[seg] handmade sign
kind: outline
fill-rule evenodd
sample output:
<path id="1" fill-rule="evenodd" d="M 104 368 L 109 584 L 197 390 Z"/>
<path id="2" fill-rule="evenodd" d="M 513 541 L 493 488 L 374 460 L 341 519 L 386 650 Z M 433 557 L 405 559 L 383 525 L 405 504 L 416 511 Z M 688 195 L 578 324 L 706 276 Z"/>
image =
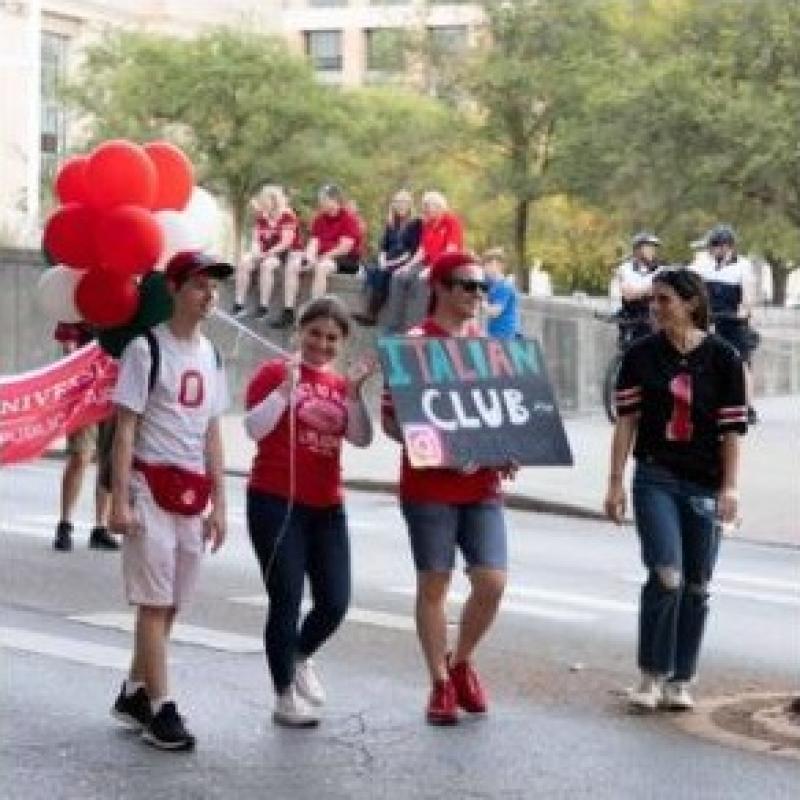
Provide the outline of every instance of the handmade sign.
<path id="1" fill-rule="evenodd" d="M 390 392 L 410 463 L 417 468 L 430 467 L 501 466 L 513 461 L 521 465 L 573 465 L 572 455 L 546 372 L 540 348 L 535 340 L 479 338 L 433 338 L 411 337 L 381 337 L 378 344 L 386 385 Z"/>

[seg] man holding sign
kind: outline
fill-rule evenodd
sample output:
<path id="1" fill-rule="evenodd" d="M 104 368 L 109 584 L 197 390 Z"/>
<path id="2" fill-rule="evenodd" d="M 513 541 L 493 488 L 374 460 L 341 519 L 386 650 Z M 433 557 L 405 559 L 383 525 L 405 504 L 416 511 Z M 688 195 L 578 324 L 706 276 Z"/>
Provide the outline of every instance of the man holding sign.
<path id="1" fill-rule="evenodd" d="M 478 462 L 462 463 L 460 467 L 446 466 L 445 449 L 439 435 L 442 425 L 406 424 L 396 404 L 404 386 L 410 386 L 415 397 L 420 398 L 420 386 L 412 386 L 411 367 L 402 346 L 421 346 L 434 341 L 439 346 L 430 364 L 422 357 L 417 361 L 430 379 L 435 369 L 445 384 L 451 371 L 456 382 L 456 362 L 459 350 L 447 348 L 452 338 L 481 336 L 477 318 L 486 286 L 482 268 L 467 253 L 444 253 L 432 265 L 429 276 L 432 294 L 428 317 L 404 339 L 390 338 L 381 340 L 380 347 L 388 389 L 382 402 L 382 421 L 385 433 L 404 445 L 400 487 L 400 497 L 417 573 L 416 616 L 417 631 L 433 684 L 425 716 L 431 724 L 456 724 L 458 707 L 473 713 L 487 712 L 487 697 L 470 659 L 496 615 L 506 583 L 507 548 L 500 482 L 501 477 L 512 477 L 517 465 L 512 463 L 494 467 L 478 466 Z M 445 603 L 458 546 L 465 560 L 472 589 L 463 609 L 455 650 L 448 654 Z M 463 416 L 439 396 L 428 396 L 428 410 L 446 428 L 463 424 Z"/>

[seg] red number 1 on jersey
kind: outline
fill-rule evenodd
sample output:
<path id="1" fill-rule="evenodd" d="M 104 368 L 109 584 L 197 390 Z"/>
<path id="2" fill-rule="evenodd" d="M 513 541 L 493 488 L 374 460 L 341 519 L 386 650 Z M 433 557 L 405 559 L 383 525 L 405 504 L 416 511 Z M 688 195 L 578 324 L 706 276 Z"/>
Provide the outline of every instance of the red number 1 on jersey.
<path id="1" fill-rule="evenodd" d="M 673 399 L 673 407 L 671 417 L 667 424 L 666 433 L 666 439 L 670 441 L 690 441 L 693 433 L 693 426 L 691 421 L 692 377 L 689 373 L 680 373 L 671 380 L 669 387 Z"/>

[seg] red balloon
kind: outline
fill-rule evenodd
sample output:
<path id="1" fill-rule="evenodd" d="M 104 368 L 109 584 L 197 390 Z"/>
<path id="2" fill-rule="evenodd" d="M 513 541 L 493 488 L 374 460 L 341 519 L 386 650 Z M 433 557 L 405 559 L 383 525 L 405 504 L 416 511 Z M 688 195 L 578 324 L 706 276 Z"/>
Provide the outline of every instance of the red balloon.
<path id="1" fill-rule="evenodd" d="M 176 146 L 168 142 L 153 142 L 144 145 L 144 149 L 154 164 L 158 175 L 158 182 L 155 201 L 153 206 L 154 210 L 170 209 L 180 211 L 186 206 L 190 198 L 194 181 L 193 167 L 187 156 Z"/>
<path id="2" fill-rule="evenodd" d="M 86 172 L 87 183 L 91 204 L 97 208 L 108 209 L 125 204 L 138 205 L 151 209 L 155 198 L 158 178 L 155 166 L 143 149 L 134 143 L 124 140 L 110 140 L 98 146 L 89 157 Z"/>
<path id="3" fill-rule="evenodd" d="M 123 205 L 102 214 L 95 229 L 95 243 L 99 266 L 103 269 L 123 275 L 143 274 L 153 268 L 160 256 L 164 245 L 163 233 L 153 214 L 146 209 L 133 205 Z"/>
<path id="4" fill-rule="evenodd" d="M 43 246 L 54 261 L 77 269 L 93 269 L 98 263 L 94 234 L 98 219 L 98 211 L 79 203 L 69 203 L 55 210 L 48 219 L 45 225 L 43 239 Z"/>
<path id="5" fill-rule="evenodd" d="M 55 180 L 54 187 L 55 193 L 62 204 L 71 203 L 86 203 L 88 199 L 88 189 L 86 173 L 88 161 L 88 156 L 74 156 L 64 161 L 59 168 Z"/>
<path id="6" fill-rule="evenodd" d="M 75 304 L 85 320 L 96 327 L 103 328 L 126 324 L 131 321 L 137 312 L 139 301 L 139 292 L 133 278 L 118 275 L 99 268 L 86 274 L 78 283 L 75 293 Z"/>

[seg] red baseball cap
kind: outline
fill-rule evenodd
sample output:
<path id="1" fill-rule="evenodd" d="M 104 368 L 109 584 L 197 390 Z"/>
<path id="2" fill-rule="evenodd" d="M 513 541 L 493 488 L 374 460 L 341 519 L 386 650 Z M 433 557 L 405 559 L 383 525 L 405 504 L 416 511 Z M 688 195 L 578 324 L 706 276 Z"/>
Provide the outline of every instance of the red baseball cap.
<path id="1" fill-rule="evenodd" d="M 191 277 L 198 274 L 204 274 L 214 278 L 223 279 L 230 277 L 234 271 L 234 267 L 230 264 L 221 261 L 205 253 L 198 251 L 182 251 L 177 253 L 170 259 L 165 268 L 165 276 L 179 288 Z"/>
<path id="2" fill-rule="evenodd" d="M 433 285 L 444 280 L 456 270 L 462 266 L 476 265 L 481 266 L 476 257 L 470 253 L 461 251 L 443 253 L 435 259 L 429 270 L 428 279 L 429 284 Z"/>

